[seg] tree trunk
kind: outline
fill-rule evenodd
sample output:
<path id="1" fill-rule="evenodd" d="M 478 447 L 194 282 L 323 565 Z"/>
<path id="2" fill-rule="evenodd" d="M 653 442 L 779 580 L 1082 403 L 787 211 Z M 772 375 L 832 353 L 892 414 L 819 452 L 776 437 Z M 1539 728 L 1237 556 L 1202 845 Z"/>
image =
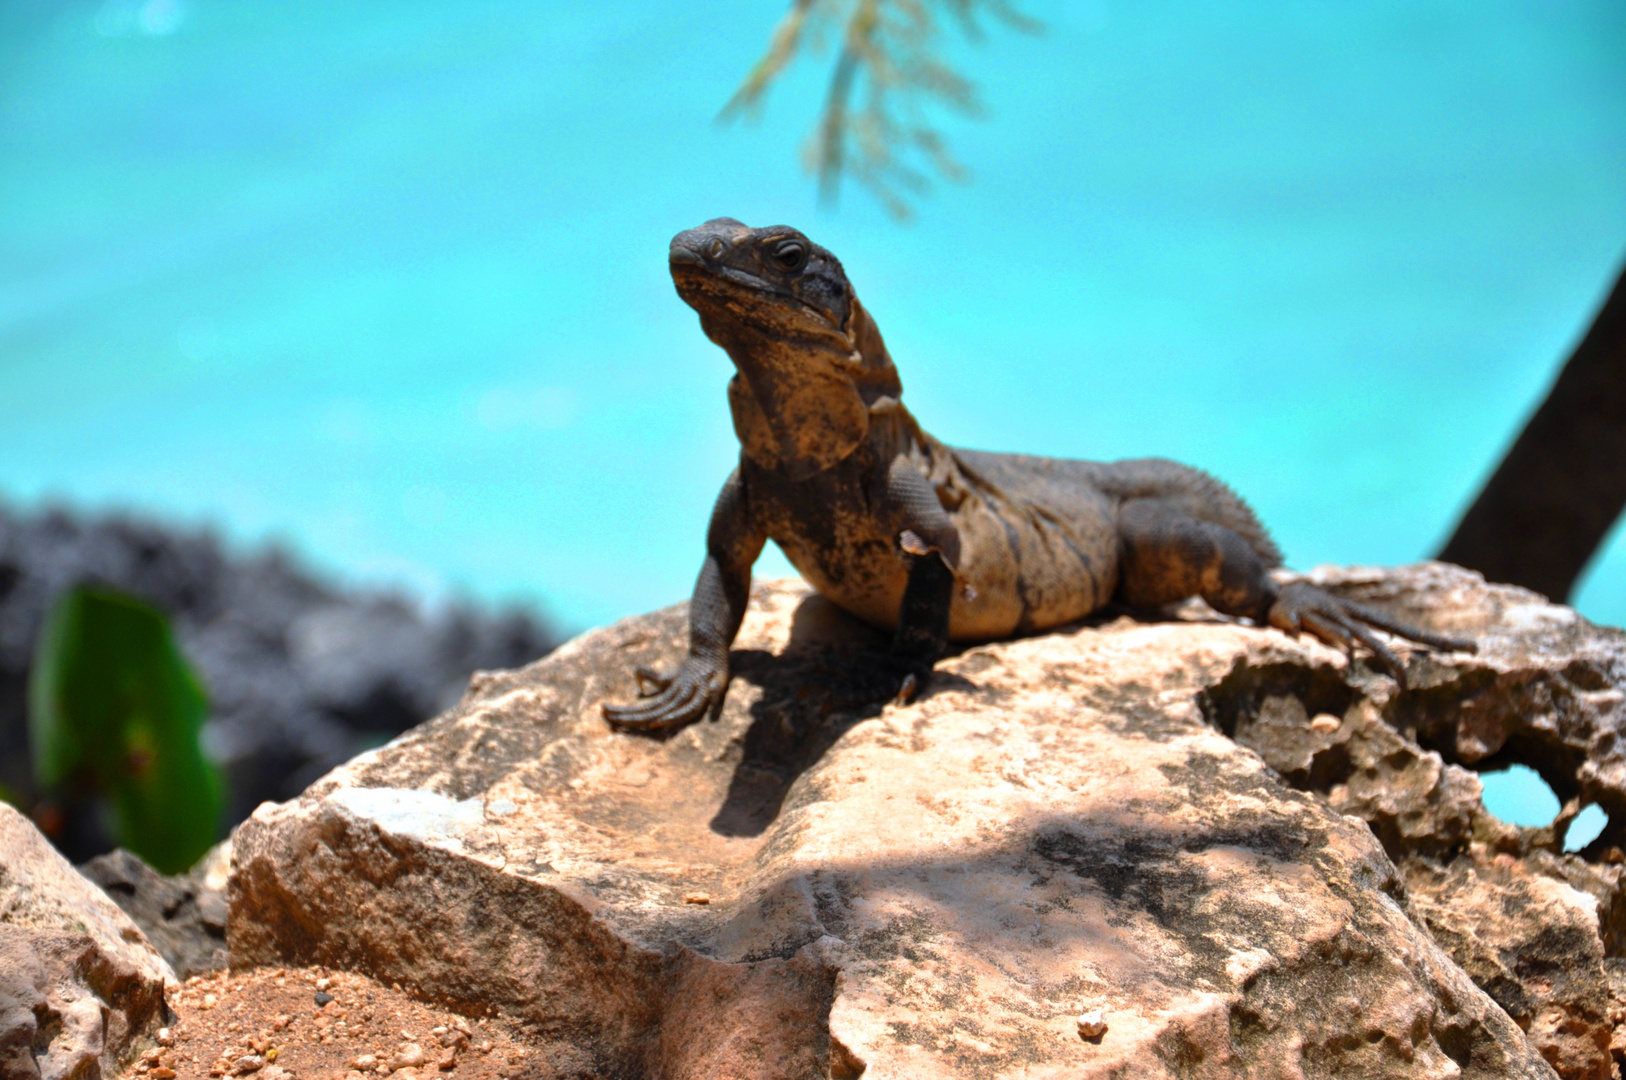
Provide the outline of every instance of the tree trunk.
<path id="1" fill-rule="evenodd" d="M 1548 394 L 1437 557 L 1482 572 L 1489 580 L 1525 586 L 1560 602 L 1567 600 L 1575 581 L 1626 503 L 1626 275 L 1624 271 L 1583 340 L 1564 366 Z"/>

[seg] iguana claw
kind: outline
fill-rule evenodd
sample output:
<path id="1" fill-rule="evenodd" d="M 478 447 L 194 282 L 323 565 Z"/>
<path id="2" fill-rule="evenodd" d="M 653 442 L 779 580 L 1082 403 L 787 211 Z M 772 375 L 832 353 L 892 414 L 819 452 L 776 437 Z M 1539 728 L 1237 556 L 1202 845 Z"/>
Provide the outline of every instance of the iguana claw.
<path id="1" fill-rule="evenodd" d="M 710 709 L 726 684 L 726 670 L 720 665 L 690 656 L 673 675 L 664 676 L 647 667 L 639 667 L 635 673 L 640 697 L 638 702 L 627 705 L 601 704 L 602 715 L 614 727 L 627 731 L 660 732 L 678 727 L 698 719 Z"/>
<path id="2" fill-rule="evenodd" d="M 1403 623 L 1380 611 L 1354 601 L 1344 599 L 1308 583 L 1294 582 L 1282 586 L 1267 615 L 1269 624 L 1294 634 L 1304 629 L 1327 643 L 1351 650 L 1357 640 L 1372 651 L 1378 667 L 1395 678 L 1402 688 L 1406 687 L 1405 666 L 1391 649 L 1372 632 L 1373 627 L 1405 639 L 1445 651 L 1477 652 L 1476 642 L 1436 634 Z"/>

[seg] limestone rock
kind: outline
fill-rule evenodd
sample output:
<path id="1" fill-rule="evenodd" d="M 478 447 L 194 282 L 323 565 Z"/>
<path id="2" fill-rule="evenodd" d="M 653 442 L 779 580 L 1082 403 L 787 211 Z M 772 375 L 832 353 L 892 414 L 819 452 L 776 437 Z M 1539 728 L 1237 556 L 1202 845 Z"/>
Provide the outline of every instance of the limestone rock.
<path id="1" fill-rule="evenodd" d="M 1626 846 L 1626 690 L 1626 632 L 1593 625 L 1572 610 L 1516 586 L 1486 584 L 1477 574 L 1439 563 L 1419 566 L 1400 576 L 1379 571 L 1329 571 L 1320 577 L 1341 592 L 1442 632 L 1473 636 L 1479 643 L 1478 655 L 1417 656 L 1412 665 L 1409 691 L 1397 693 L 1383 706 L 1384 719 L 1396 730 L 1415 733 L 1417 743 L 1440 753 L 1446 762 L 1489 770 L 1520 762 L 1537 770 L 1563 803 L 1598 804 L 1610 817 L 1609 824 L 1590 850 L 1601 853 L 1611 846 Z"/>
<path id="2" fill-rule="evenodd" d="M 165 1020 L 164 988 L 175 975 L 137 927 L 97 887 L 77 873 L 22 814 L 0 803 L 0 1079 L 85 1080 L 115 1073 L 138 1039 L 155 1031 Z"/>
<path id="3" fill-rule="evenodd" d="M 185 875 L 163 876 L 134 854 L 122 849 L 92 858 L 78 870 L 97 885 L 138 925 L 181 979 L 226 968 L 225 927 L 227 914 L 223 878 L 212 885 L 209 879 L 210 864 L 220 858 L 220 846 L 204 858 L 198 869 Z"/>
<path id="4" fill-rule="evenodd" d="M 1610 989 L 1599 935 L 1596 900 L 1551 876 L 1531 872 L 1526 865 L 1505 855 L 1487 861 L 1477 852 L 1453 861 L 1443 872 L 1419 860 L 1408 863 L 1408 890 L 1414 907 L 1438 941 L 1521 1027 L 1563 1078 L 1610 1080 L 1614 1069 L 1609 1047 L 1615 1026 L 1610 1022 Z"/>
<path id="5" fill-rule="evenodd" d="M 1614 751 L 1626 688 L 1626 634 L 1595 626 L 1523 589 L 1485 584 L 1467 571 L 1436 565 L 1395 573 L 1323 571 L 1321 583 L 1424 625 L 1477 638 L 1481 651 L 1475 656 L 1414 657 L 1406 689 L 1350 670 L 1242 663 L 1201 698 L 1216 725 L 1259 754 L 1296 788 L 1321 793 L 1335 810 L 1365 819 L 1403 872 L 1417 913 L 1455 960 L 1509 1012 L 1562 1077 L 1591 1080 L 1612 1075 L 1611 1041 L 1619 1041 L 1626 1059 L 1623 998 L 1611 991 L 1608 970 L 1626 950 L 1626 894 L 1620 857 L 1602 837 L 1589 851 L 1615 859 L 1600 863 L 1560 853 L 1567 824 L 1585 799 L 1618 805 L 1608 794 L 1613 768 L 1596 769 L 1590 754 Z M 1478 777 L 1463 766 L 1493 767 L 1517 761 L 1536 766 L 1569 804 L 1552 827 L 1517 829 L 1485 813 Z M 1616 815 L 1605 835 L 1619 838 Z"/>
<path id="6" fill-rule="evenodd" d="M 1266 764 L 1207 724 L 1198 703 L 1239 671 L 1300 671 L 1348 694 L 1340 716 L 1378 682 L 1323 645 L 1196 612 L 1157 623 L 1118 617 L 1058 633 L 971 648 L 943 662 L 929 694 L 909 707 L 855 708 L 843 688 L 873 635 L 795 582 L 758 585 L 734 654 L 735 679 L 720 717 L 661 741 L 610 733 L 597 706 L 634 695 L 633 667 L 675 662 L 687 637 L 681 606 L 590 633 L 523 671 L 478 676 L 458 708 L 329 774 L 292 803 L 262 806 L 234 837 L 229 934 L 233 964 L 314 963 L 363 971 L 452 1003 L 494 1005 L 576 1053 L 571 1071 L 680 1078 L 886 1077 L 1552 1076 L 1518 1027 L 1409 917 L 1402 880 L 1367 825 L 1282 782 Z M 1110 1021 L 1098 1039 L 1081 1038 L 1077 1017 L 1098 1010 Z M 1413 661 L 1448 674 L 1455 659 Z"/>

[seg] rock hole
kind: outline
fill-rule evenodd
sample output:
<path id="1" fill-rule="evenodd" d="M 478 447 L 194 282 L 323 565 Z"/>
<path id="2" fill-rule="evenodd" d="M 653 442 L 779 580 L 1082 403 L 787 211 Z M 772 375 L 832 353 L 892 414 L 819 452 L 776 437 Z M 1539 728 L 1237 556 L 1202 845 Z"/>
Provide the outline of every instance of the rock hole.
<path id="1" fill-rule="evenodd" d="M 1238 729 L 1250 727 L 1261 718 L 1288 707 L 1307 718 L 1322 714 L 1341 716 L 1358 696 L 1333 668 L 1311 668 L 1288 663 L 1257 666 L 1241 663 L 1216 685 L 1199 695 L 1198 704 L 1207 721 L 1229 737 L 1238 738 Z"/>
<path id="2" fill-rule="evenodd" d="M 1516 764 L 1506 769 L 1482 773 L 1483 801 L 1487 811 L 1502 821 L 1521 827 L 1543 828 L 1553 824 L 1560 811 L 1560 801 L 1550 785 L 1530 766 Z M 1608 823 L 1608 814 L 1598 805 L 1587 805 L 1572 819 L 1565 834 L 1564 852 L 1578 852 L 1602 834 Z"/>
<path id="3" fill-rule="evenodd" d="M 1564 850 L 1569 853 L 1583 849 L 1600 835 L 1608 822 L 1608 815 L 1598 806 L 1594 804 L 1584 807 L 1572 822 L 1566 835 Z"/>
<path id="4" fill-rule="evenodd" d="M 1522 827 L 1543 827 L 1552 823 L 1561 808 L 1560 800 L 1542 777 L 1531 767 L 1516 764 L 1504 770 L 1481 773 L 1480 778 L 1484 788 L 1483 803 L 1488 811 L 1503 822 Z"/>

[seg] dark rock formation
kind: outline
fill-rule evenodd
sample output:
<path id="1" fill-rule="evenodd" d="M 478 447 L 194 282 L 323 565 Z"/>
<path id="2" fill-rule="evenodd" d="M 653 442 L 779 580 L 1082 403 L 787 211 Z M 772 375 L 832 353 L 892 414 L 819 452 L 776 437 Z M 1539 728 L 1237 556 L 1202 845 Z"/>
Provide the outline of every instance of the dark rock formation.
<path id="1" fill-rule="evenodd" d="M 213 708 L 205 745 L 227 770 L 230 824 L 242 819 L 261 801 L 288 799 L 334 765 L 419 723 L 456 701 L 473 670 L 520 665 L 546 653 L 557 642 L 550 628 L 518 611 L 494 617 L 460 605 L 429 615 L 400 594 L 348 592 L 323 583 L 297 568 L 278 550 L 239 558 L 208 533 L 178 531 L 126 517 L 87 521 L 54 511 L 27 518 L 0 510 L 0 784 L 32 802 L 26 719 L 26 686 L 35 639 L 51 603 L 62 590 L 78 583 L 100 583 L 142 597 L 171 616 L 182 649 L 204 678 Z M 95 809 L 69 805 L 53 840 L 74 860 L 83 860 L 113 846 Z"/>
<path id="2" fill-rule="evenodd" d="M 226 938 L 227 907 L 224 895 L 225 860 L 229 858 L 228 845 L 219 845 L 188 875 L 164 876 L 130 852 L 121 849 L 93 858 L 78 868 L 80 873 L 100 887 L 125 912 L 181 978 L 227 968 Z"/>

